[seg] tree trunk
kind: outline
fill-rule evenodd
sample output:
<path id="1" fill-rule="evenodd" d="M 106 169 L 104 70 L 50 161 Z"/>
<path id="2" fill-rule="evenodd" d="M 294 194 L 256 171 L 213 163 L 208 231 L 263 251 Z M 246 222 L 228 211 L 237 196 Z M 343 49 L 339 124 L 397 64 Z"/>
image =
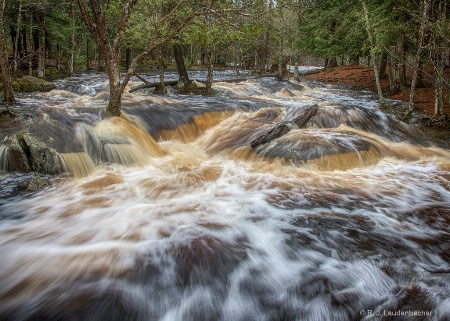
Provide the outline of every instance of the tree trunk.
<path id="1" fill-rule="evenodd" d="M 45 76 L 45 32 L 44 21 L 44 17 L 42 17 L 41 26 L 40 24 L 38 39 L 39 47 L 37 52 L 38 56 L 38 72 L 37 74 L 38 78 L 44 78 Z"/>
<path id="2" fill-rule="evenodd" d="M 132 47 L 128 46 L 127 45 L 125 54 L 126 66 L 126 70 L 128 70 L 130 66 L 131 62 L 131 48 Z"/>
<path id="3" fill-rule="evenodd" d="M 28 29 L 28 34 L 26 39 L 27 43 L 28 64 L 28 73 L 31 77 L 33 70 L 33 59 L 34 55 L 33 36 L 33 12 L 34 11 L 30 10 L 30 17 Z"/>
<path id="4" fill-rule="evenodd" d="M 408 116 L 412 113 L 414 106 L 415 89 L 418 73 L 418 66 L 420 59 L 425 32 L 425 27 L 428 13 L 428 9 L 430 4 L 430 0 L 422 0 L 422 12 L 419 31 L 419 34 L 417 42 L 417 49 L 413 64 L 413 74 L 411 82 L 409 102 L 408 105 Z"/>
<path id="5" fill-rule="evenodd" d="M 396 88 L 396 84 L 394 76 L 394 72 L 393 61 L 392 55 L 389 55 L 388 64 L 389 62 L 389 72 L 388 76 L 389 76 L 390 95 L 397 93 L 399 88 Z"/>
<path id="6" fill-rule="evenodd" d="M 373 62 L 373 66 L 375 77 L 378 96 L 380 104 L 380 107 L 383 108 L 386 106 L 381 86 L 380 81 L 380 79 L 377 66 L 375 54 L 375 44 L 374 39 L 373 39 L 371 30 L 370 25 L 368 10 L 366 4 L 364 0 L 362 0 L 362 3 L 364 12 L 367 34 L 368 34 L 369 42 L 371 46 L 370 55 L 371 53 L 371 58 Z"/>
<path id="7" fill-rule="evenodd" d="M 81 52 L 82 46 L 84 35 L 84 27 L 82 26 L 80 31 L 78 35 L 77 46 L 77 57 L 79 57 L 81 56 Z M 85 36 L 88 37 L 88 35 Z"/>
<path id="8" fill-rule="evenodd" d="M 161 46 L 158 51 L 159 72 L 159 78 L 160 82 L 158 87 L 155 88 L 155 93 L 162 94 L 163 94 L 165 89 L 165 85 L 164 76 L 165 78 L 164 71 L 164 64 L 163 53 L 163 49 Z"/>
<path id="9" fill-rule="evenodd" d="M 283 66 L 283 62 L 284 42 L 284 32 L 282 24 L 283 20 L 283 5 L 282 0 L 278 0 L 277 3 L 279 14 L 279 19 L 278 34 L 279 38 L 278 57 L 278 73 L 277 71 L 278 76 L 278 80 L 282 80 L 283 78 L 283 74 L 285 66 Z"/>
<path id="10" fill-rule="evenodd" d="M 186 69 L 182 53 L 182 49 L 180 45 L 181 44 L 175 43 L 173 46 L 174 55 L 177 67 L 179 78 L 179 84 L 184 87 L 185 87 L 189 86 L 190 82 L 189 76 Z"/>
<path id="11" fill-rule="evenodd" d="M 439 43 L 436 52 L 437 59 L 435 67 L 436 80 L 435 81 L 436 96 L 435 103 L 435 115 L 440 116 L 444 115 L 444 97 L 445 77 L 445 73 L 446 47 L 447 42 L 444 35 L 438 35 L 437 40 Z M 445 0 L 439 0 L 439 15 L 437 23 L 439 28 L 440 25 L 445 26 L 446 24 L 446 17 L 447 9 Z"/>
<path id="12" fill-rule="evenodd" d="M 61 69 L 61 64 L 63 51 L 62 47 L 58 42 L 57 47 L 57 62 L 56 60 L 57 70 L 60 71 Z"/>
<path id="13" fill-rule="evenodd" d="M 116 117 L 114 116 L 120 117 L 121 113 L 121 105 L 122 91 L 120 79 L 119 64 L 119 59 L 114 59 L 113 57 L 109 57 L 110 59 L 106 63 L 108 73 L 110 88 L 110 93 L 109 102 L 108 106 L 106 110 L 106 116 L 109 117 Z"/>
<path id="14" fill-rule="evenodd" d="M 386 50 L 383 50 L 381 58 L 380 68 L 379 75 L 380 79 L 383 79 L 387 77 L 386 68 L 387 68 L 387 64 L 388 54 Z"/>
<path id="15" fill-rule="evenodd" d="M 3 86 L 3 90 L 4 94 L 3 101 L 8 104 L 14 101 L 14 94 L 12 89 L 12 85 L 10 72 L 8 60 L 8 50 L 4 32 L 4 20 L 5 4 L 5 0 L 1 0 L 0 23 L 0 65 L 2 74 Z"/>
<path id="16" fill-rule="evenodd" d="M 75 5 L 74 0 L 72 0 L 70 4 L 70 14 L 71 28 L 71 32 L 69 38 L 69 56 L 67 68 L 67 76 L 72 77 L 74 73 L 74 62 L 75 40 Z"/>
<path id="17" fill-rule="evenodd" d="M 299 65 L 298 64 L 297 59 L 294 66 L 294 80 L 299 81 L 300 81 Z"/>
<path id="18" fill-rule="evenodd" d="M 349 64 L 352 65 L 359 65 L 359 56 L 357 55 L 351 55 L 349 58 Z"/>
<path id="19" fill-rule="evenodd" d="M 89 57 L 90 53 L 89 55 L 89 38 L 87 34 L 86 39 L 86 70 L 90 70 Z"/>
<path id="20" fill-rule="evenodd" d="M 207 56 L 208 70 L 207 75 L 207 79 L 206 86 L 207 90 L 211 90 L 213 81 L 213 54 L 211 50 L 208 50 L 206 56 Z"/>
<path id="21" fill-rule="evenodd" d="M 14 53 L 13 60 L 13 71 L 16 72 L 18 68 L 19 63 L 18 60 L 19 56 L 18 52 L 19 52 L 18 48 L 21 23 L 22 13 L 21 15 L 22 7 L 22 0 L 19 0 L 19 5 L 18 9 L 17 22 L 16 32 L 14 42 L 14 46 L 13 55 Z"/>
<path id="22" fill-rule="evenodd" d="M 394 86 L 399 89 L 405 85 L 406 79 L 405 55 L 405 35 L 402 34 L 398 39 L 398 41 L 396 47 L 396 55 L 397 53 L 395 68 L 395 74 L 394 78 L 395 84 Z"/>
<path id="23" fill-rule="evenodd" d="M 331 57 L 330 59 L 329 57 L 328 63 L 328 67 L 330 68 L 338 66 L 337 59 L 336 57 Z"/>

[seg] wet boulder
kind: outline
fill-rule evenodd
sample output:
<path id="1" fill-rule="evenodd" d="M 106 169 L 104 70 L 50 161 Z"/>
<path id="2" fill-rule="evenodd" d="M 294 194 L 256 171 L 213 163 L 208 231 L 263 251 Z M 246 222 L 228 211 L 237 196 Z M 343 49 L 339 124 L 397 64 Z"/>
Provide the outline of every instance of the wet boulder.
<path id="1" fill-rule="evenodd" d="M 16 116 L 16 114 L 7 109 L 8 110 L 1 111 L 0 114 L 0 119 L 8 119 L 15 118 Z"/>
<path id="2" fill-rule="evenodd" d="M 281 88 L 280 94 L 281 96 L 286 97 L 292 97 L 296 95 L 294 94 L 289 90 L 287 88 L 283 88 L 282 90 Z"/>
<path id="3" fill-rule="evenodd" d="M 8 166 L 9 170 L 24 172 L 33 171 L 51 174 L 56 174 L 64 172 L 59 153 L 55 149 L 50 147 L 43 142 L 27 133 L 19 133 L 10 136 L 6 142 L 9 152 Z"/>

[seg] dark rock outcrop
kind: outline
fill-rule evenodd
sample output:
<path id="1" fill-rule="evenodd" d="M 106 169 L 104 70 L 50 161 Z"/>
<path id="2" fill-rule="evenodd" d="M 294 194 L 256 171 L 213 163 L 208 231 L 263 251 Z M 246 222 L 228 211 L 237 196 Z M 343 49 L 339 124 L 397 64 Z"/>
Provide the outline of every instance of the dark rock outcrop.
<path id="1" fill-rule="evenodd" d="M 50 147 L 38 139 L 26 133 L 17 133 L 17 134 L 10 136 L 7 140 L 6 144 L 9 150 L 8 168 L 12 171 L 17 171 L 24 172 L 33 171 L 51 174 L 56 174 L 64 172 L 59 154 L 55 149 Z"/>

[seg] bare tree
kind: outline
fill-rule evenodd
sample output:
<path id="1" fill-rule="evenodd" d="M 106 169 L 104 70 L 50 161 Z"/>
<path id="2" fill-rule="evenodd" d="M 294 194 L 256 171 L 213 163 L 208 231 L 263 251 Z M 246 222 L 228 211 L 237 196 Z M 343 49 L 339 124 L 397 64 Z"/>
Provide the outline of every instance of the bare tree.
<path id="1" fill-rule="evenodd" d="M 122 5 L 120 17 L 114 34 L 111 38 L 107 24 L 107 7 L 109 1 L 93 0 L 77 0 L 80 9 L 81 15 L 87 27 L 98 47 L 105 64 L 109 80 L 110 88 L 110 97 L 106 112 L 107 117 L 121 116 L 121 99 L 124 91 L 138 64 L 154 50 L 158 48 L 179 34 L 188 24 L 194 17 L 201 14 L 201 10 L 192 12 L 183 18 L 180 22 L 175 25 L 171 26 L 171 31 L 161 39 L 150 38 L 146 49 L 135 57 L 131 63 L 123 78 L 121 78 L 119 67 L 121 48 L 124 40 L 126 28 L 134 8 L 139 0 L 122 0 Z M 168 13 L 160 18 L 157 24 L 161 26 L 169 20 L 186 1 L 179 0 Z"/>
<path id="2" fill-rule="evenodd" d="M 417 49 L 413 64 L 413 73 L 411 82 L 409 102 L 408 105 L 408 110 L 405 116 L 409 117 L 412 113 L 414 106 L 415 89 L 418 76 L 418 72 L 420 59 L 422 51 L 423 42 L 424 40 L 426 23 L 427 21 L 428 11 L 430 4 L 430 0 L 422 0 L 421 11 L 421 15 L 419 31 L 417 42 Z"/>
<path id="3" fill-rule="evenodd" d="M 7 40 L 5 39 L 4 26 L 4 16 L 5 10 L 6 0 L 1 0 L 0 7 L 0 64 L 2 75 L 4 96 L 2 100 L 8 104 L 15 100 L 13 91 L 10 71 L 10 67 L 8 61 L 8 55 Z"/>
<path id="4" fill-rule="evenodd" d="M 436 23 L 437 34 L 434 38 L 437 43 L 436 46 L 436 62 L 434 67 L 436 76 L 435 85 L 435 110 L 434 112 L 435 116 L 444 116 L 444 97 L 445 75 L 444 71 L 445 67 L 446 52 L 448 42 L 445 36 L 445 31 L 447 23 L 446 19 L 447 11 L 447 0 L 440 0 L 438 7 L 438 15 Z"/>
<path id="5" fill-rule="evenodd" d="M 367 33 L 371 47 L 370 53 L 371 55 L 371 59 L 373 64 L 373 68 L 375 76 L 377 91 L 380 104 L 383 109 L 386 106 L 384 98 L 380 82 L 379 70 L 376 62 L 375 47 L 375 42 L 373 38 L 371 30 L 368 10 L 366 4 L 364 0 L 361 0 L 364 12 Z"/>

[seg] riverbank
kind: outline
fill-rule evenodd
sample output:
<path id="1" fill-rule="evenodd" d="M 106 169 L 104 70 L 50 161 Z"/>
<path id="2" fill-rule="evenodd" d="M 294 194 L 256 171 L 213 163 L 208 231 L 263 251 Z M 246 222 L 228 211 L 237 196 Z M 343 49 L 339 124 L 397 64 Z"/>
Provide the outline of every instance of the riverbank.
<path id="1" fill-rule="evenodd" d="M 324 83 L 348 86 L 352 87 L 354 89 L 367 89 L 376 92 L 376 86 L 373 68 L 366 66 L 353 65 L 349 66 L 339 66 L 331 68 L 323 69 L 316 73 L 305 75 L 304 78 L 311 80 L 316 80 Z M 421 112 L 431 117 L 434 115 L 434 108 L 435 90 L 431 82 L 425 79 L 425 86 L 422 88 L 416 88 L 415 98 L 414 102 L 416 111 Z M 410 91 L 410 87 L 405 87 L 399 92 L 393 95 L 389 95 L 389 80 L 388 77 L 380 80 L 381 86 L 387 98 L 401 100 L 407 102 L 409 99 Z M 411 77 L 410 73 L 407 73 L 407 79 L 408 81 Z M 448 97 L 446 96 L 444 101 L 448 101 Z"/>

